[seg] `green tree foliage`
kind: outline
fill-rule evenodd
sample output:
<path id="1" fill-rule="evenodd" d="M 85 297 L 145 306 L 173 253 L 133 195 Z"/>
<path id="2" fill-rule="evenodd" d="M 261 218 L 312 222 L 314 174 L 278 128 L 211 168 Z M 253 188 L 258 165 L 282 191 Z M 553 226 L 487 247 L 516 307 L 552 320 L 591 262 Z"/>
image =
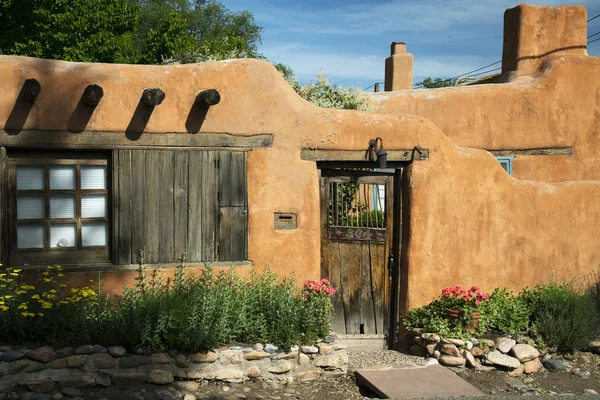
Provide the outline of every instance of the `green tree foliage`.
<path id="1" fill-rule="evenodd" d="M 416 83 L 414 87 L 421 88 L 426 88 L 426 89 L 446 87 L 454 86 L 456 79 L 449 79 L 433 78 L 430 77 L 423 79 L 423 81 Z"/>
<path id="2" fill-rule="evenodd" d="M 255 24 L 252 14 L 246 11 L 232 12 L 216 0 L 39 0 L 0 0 L 0 54 L 22 55 L 43 58 L 82 61 L 155 64 L 166 60 L 179 59 L 195 61 L 197 54 L 209 59 L 249 57 L 261 57 L 256 48 L 261 40 L 262 29 Z"/>

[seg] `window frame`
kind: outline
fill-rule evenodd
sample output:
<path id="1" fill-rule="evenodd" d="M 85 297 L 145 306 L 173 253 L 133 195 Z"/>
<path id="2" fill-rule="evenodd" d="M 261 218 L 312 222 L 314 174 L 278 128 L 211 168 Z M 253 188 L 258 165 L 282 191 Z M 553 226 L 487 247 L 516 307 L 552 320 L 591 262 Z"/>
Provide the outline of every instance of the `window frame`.
<path id="1" fill-rule="evenodd" d="M 9 250 L 8 257 L 10 264 L 14 266 L 33 265 L 44 265 L 55 263 L 66 265 L 111 264 L 112 222 L 112 209 L 111 205 L 112 187 L 110 154 L 95 152 L 49 152 L 27 151 L 7 151 L 8 185 L 8 214 Z M 17 243 L 17 225 L 28 223 L 39 223 L 44 225 L 44 248 L 35 248 L 19 249 Z M 40 195 L 44 197 L 45 213 L 44 218 L 17 220 L 17 199 L 18 195 Z M 17 166 L 44 166 L 44 188 L 40 190 L 17 190 Z M 50 224 L 76 224 L 76 247 L 55 248 L 50 247 Z M 75 196 L 75 218 L 50 218 L 50 198 L 51 194 L 67 194 Z M 75 189 L 51 189 L 49 183 L 50 166 L 75 166 Z M 106 168 L 105 181 L 106 189 L 81 189 L 81 167 L 89 165 L 102 165 Z M 106 217 L 86 218 L 81 217 L 82 209 L 81 197 L 87 194 L 101 194 L 106 196 Z M 106 223 L 107 227 L 106 245 L 98 246 L 83 246 L 82 239 L 82 224 L 98 222 Z"/>
<path id="2" fill-rule="evenodd" d="M 513 161 L 515 157 L 513 156 L 497 156 L 496 158 L 502 167 L 508 174 L 512 176 L 513 168 Z"/>

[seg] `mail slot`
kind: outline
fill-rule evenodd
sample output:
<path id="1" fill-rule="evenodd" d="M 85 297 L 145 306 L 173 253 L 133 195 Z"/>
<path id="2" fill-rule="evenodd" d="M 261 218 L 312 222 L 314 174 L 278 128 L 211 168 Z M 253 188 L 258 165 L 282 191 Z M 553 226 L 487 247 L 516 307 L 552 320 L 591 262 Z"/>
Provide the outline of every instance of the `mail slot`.
<path id="1" fill-rule="evenodd" d="M 286 230 L 297 229 L 297 214 L 293 213 L 274 213 L 274 230 Z"/>

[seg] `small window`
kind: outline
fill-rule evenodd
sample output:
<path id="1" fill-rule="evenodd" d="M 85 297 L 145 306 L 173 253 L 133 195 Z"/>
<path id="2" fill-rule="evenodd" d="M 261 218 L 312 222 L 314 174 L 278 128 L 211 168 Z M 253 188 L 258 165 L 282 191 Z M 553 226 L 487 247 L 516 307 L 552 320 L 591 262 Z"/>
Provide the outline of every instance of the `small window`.
<path id="1" fill-rule="evenodd" d="M 10 192 L 10 224 L 11 238 L 10 261 L 12 265 L 59 263 L 67 265 L 100 262 L 109 262 L 109 186 L 107 169 L 108 165 L 106 157 L 90 155 L 81 158 L 69 157 L 54 157 L 49 153 L 31 153 L 21 153 L 9 154 Z"/>
<path id="2" fill-rule="evenodd" d="M 514 157 L 510 156 L 498 156 L 500 157 L 496 157 L 503 169 L 510 175 L 512 175 L 512 169 Z"/>

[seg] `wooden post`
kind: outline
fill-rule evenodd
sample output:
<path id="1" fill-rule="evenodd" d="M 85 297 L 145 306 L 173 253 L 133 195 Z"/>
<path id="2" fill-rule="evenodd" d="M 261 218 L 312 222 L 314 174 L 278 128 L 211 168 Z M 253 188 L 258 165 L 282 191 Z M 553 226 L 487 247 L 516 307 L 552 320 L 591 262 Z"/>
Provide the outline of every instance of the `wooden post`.
<path id="1" fill-rule="evenodd" d="M 25 100 L 33 102 L 40 93 L 41 89 L 40 83 L 36 79 L 30 78 L 25 81 L 22 87 L 21 91 L 21 95 Z"/>
<path id="2" fill-rule="evenodd" d="M 196 102 L 210 106 L 219 104 L 221 98 L 219 92 L 215 89 L 208 89 L 202 91 L 197 94 L 196 98 Z"/>
<path id="3" fill-rule="evenodd" d="M 164 92 L 159 88 L 149 88 L 145 89 L 142 95 L 142 99 L 144 103 L 150 106 L 157 106 L 161 104 L 166 96 Z"/>
<path id="4" fill-rule="evenodd" d="M 87 86 L 84 90 L 83 96 L 82 98 L 84 103 L 91 106 L 95 106 L 99 103 L 103 96 L 103 89 L 99 85 L 93 84 Z"/>

